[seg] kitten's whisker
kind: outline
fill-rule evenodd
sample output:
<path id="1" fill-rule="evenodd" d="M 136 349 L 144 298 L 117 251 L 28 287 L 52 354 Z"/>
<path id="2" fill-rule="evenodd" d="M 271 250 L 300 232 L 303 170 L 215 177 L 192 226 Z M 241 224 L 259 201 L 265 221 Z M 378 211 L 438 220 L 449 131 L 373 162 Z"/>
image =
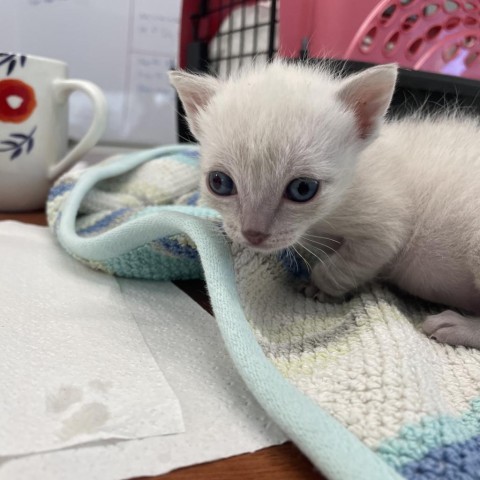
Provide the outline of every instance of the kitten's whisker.
<path id="1" fill-rule="evenodd" d="M 305 245 L 298 241 L 297 243 L 300 247 L 304 249 L 308 252 L 314 257 L 318 260 L 324 265 L 326 265 L 325 264 L 322 258 L 317 255 L 313 252 L 307 247 Z M 321 252 L 324 253 L 323 250 L 320 249 Z"/>
<path id="2" fill-rule="evenodd" d="M 339 251 L 335 251 L 335 255 L 339 257 L 350 272 L 351 276 L 351 281 L 355 290 L 358 288 L 358 284 L 352 268 L 350 264 L 345 260 Z M 333 259 L 334 255 L 332 255 L 327 258 L 333 263 Z"/>
<path id="3" fill-rule="evenodd" d="M 297 259 L 293 252 L 291 247 L 288 247 L 286 251 L 287 251 L 287 253 L 295 264 L 295 267 L 298 272 L 299 268 L 299 267 Z"/>
<path id="4" fill-rule="evenodd" d="M 326 264 L 323 260 L 323 259 L 316 255 L 304 245 L 302 243 L 298 242 L 299 245 L 306 250 L 312 255 L 320 261 L 324 267 L 327 272 L 328 270 L 328 268 Z M 340 288 L 342 288 L 342 286 L 340 284 L 334 277 L 330 276 L 336 285 Z M 319 249 L 323 255 L 326 255 L 324 251 L 321 248 Z"/>
<path id="5" fill-rule="evenodd" d="M 322 239 L 333 242 L 339 244 L 343 243 L 340 241 L 329 237 L 316 235 L 312 234 L 305 233 L 301 236 L 305 238 L 305 239 L 309 238 L 318 239 Z"/>
<path id="6" fill-rule="evenodd" d="M 339 255 L 338 256 L 343 262 L 348 269 L 349 269 L 354 287 L 356 290 L 358 287 L 358 283 L 354 274 L 351 266 L 345 260 L 341 254 L 338 250 L 335 250 L 335 255 Z M 333 226 L 328 220 L 324 219 L 321 221 L 323 221 L 333 229 L 335 228 Z M 340 246 L 343 243 L 339 241 L 334 239 L 328 238 L 329 241 L 337 242 Z M 327 256 L 327 258 L 332 264 L 333 262 L 333 255 L 331 255 Z M 306 235 L 311 235 L 314 239 L 315 235 L 313 234 L 303 234 Z M 385 228 L 385 232 L 388 234 L 389 233 Z M 332 247 L 327 247 L 331 249 L 334 250 Z M 325 240 L 328 237 L 324 237 Z M 308 239 L 305 240 L 309 241 Z M 317 237 L 320 238 L 320 236 Z M 326 245 L 324 245 L 326 248 Z"/>
<path id="7" fill-rule="evenodd" d="M 312 268 L 308 261 L 305 259 L 295 247 L 293 244 L 292 247 L 302 260 L 303 260 L 307 267 L 307 270 L 312 271 Z"/>
<path id="8" fill-rule="evenodd" d="M 293 261 L 290 250 L 288 248 L 283 251 L 283 252 L 285 260 L 286 261 L 289 268 L 292 267 L 293 267 Z"/>
<path id="9" fill-rule="evenodd" d="M 307 238 L 306 238 L 302 236 L 301 239 L 305 240 L 308 244 L 312 244 L 319 245 L 328 249 L 335 253 L 339 250 L 334 248 L 324 243 L 314 240 Z M 319 248 L 321 247 L 316 247 Z M 313 245 L 312 246 L 313 248 Z"/>
<path id="10" fill-rule="evenodd" d="M 317 247 L 313 245 L 310 245 L 311 248 L 315 250 L 315 249 L 320 250 L 321 253 L 326 256 L 325 260 L 329 261 L 332 266 L 339 268 L 335 265 L 334 260 L 335 255 L 339 257 L 345 265 L 350 272 L 351 276 L 351 280 L 356 290 L 358 286 L 355 276 L 351 267 L 346 261 L 338 250 L 336 250 L 331 247 L 324 245 L 326 247 L 331 249 L 335 253 L 328 255 L 321 247 Z M 339 287 L 342 287 L 338 281 L 336 282 Z M 303 244 L 302 247 L 309 251 Z M 322 264 L 325 266 L 326 265 L 322 260 Z M 311 253 L 315 256 L 312 251 Z M 320 260 L 320 258 L 316 257 L 317 258 Z M 309 241 L 308 239 L 305 240 Z"/>
<path id="11" fill-rule="evenodd" d="M 297 242 L 300 247 L 305 249 L 306 250 L 312 255 L 319 260 L 327 271 L 328 271 L 328 268 L 323 259 L 316 255 L 304 245 L 302 243 L 298 242 Z M 331 277 L 333 281 L 337 284 L 338 287 L 342 288 L 342 287 L 334 277 Z M 325 254 L 325 252 L 324 252 L 320 249 L 323 254 Z"/>

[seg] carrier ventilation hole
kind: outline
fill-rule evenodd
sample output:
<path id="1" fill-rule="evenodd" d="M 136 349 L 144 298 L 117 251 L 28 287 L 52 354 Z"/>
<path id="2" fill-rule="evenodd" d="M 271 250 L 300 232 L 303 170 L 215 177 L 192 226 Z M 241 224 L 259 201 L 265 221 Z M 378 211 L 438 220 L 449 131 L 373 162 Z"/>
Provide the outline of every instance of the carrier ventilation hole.
<path id="1" fill-rule="evenodd" d="M 409 15 L 405 20 L 402 25 L 403 30 L 407 31 L 411 29 L 417 21 L 419 17 L 417 16 L 419 15 Z"/>
<path id="2" fill-rule="evenodd" d="M 447 13 L 450 13 L 455 11 L 459 9 L 459 4 L 452 0 L 446 0 L 444 4 L 444 8 Z"/>
<path id="3" fill-rule="evenodd" d="M 390 21 L 394 14 L 396 10 L 396 5 L 392 4 L 393 5 L 388 6 L 382 13 L 380 17 L 380 23 L 384 25 L 388 23 Z"/>
<path id="4" fill-rule="evenodd" d="M 418 38 L 413 42 L 412 42 L 408 48 L 408 52 L 411 56 L 415 56 L 417 54 L 421 47 L 423 43 L 423 39 L 422 38 Z"/>
<path id="5" fill-rule="evenodd" d="M 366 53 L 371 49 L 377 32 L 377 28 L 376 27 L 372 27 L 363 38 L 360 46 L 360 50 L 364 53 Z"/>
<path id="6" fill-rule="evenodd" d="M 452 17 L 446 22 L 445 27 L 447 30 L 451 30 L 455 28 L 460 24 L 461 20 L 459 17 Z"/>
<path id="7" fill-rule="evenodd" d="M 400 0 L 400 5 L 405 6 L 410 5 L 415 0 Z"/>
<path id="8" fill-rule="evenodd" d="M 440 26 L 437 25 L 432 27 L 427 31 L 426 36 L 429 40 L 430 40 L 434 39 L 441 31 L 441 26 Z"/>
<path id="9" fill-rule="evenodd" d="M 476 37 L 472 35 L 468 35 L 470 36 L 466 36 L 463 43 L 466 48 L 472 48 L 477 42 L 477 37 Z"/>
<path id="10" fill-rule="evenodd" d="M 469 67 L 475 62 L 479 55 L 479 52 L 470 52 L 465 59 L 465 64 L 468 68 Z"/>
<path id="11" fill-rule="evenodd" d="M 452 60 L 457 54 L 459 49 L 457 45 L 453 44 L 444 49 L 443 54 L 442 52 L 442 57 L 445 62 L 448 62 Z"/>
<path id="12" fill-rule="evenodd" d="M 429 17 L 435 14 L 438 10 L 438 5 L 436 4 L 430 4 L 423 8 L 423 13 L 425 17 Z"/>
<path id="13" fill-rule="evenodd" d="M 469 2 L 465 2 L 464 4 L 464 8 L 466 11 L 470 11 L 475 9 L 475 5 L 473 5 L 473 4 Z"/>
<path id="14" fill-rule="evenodd" d="M 399 32 L 396 32 L 392 35 L 391 35 L 385 44 L 384 49 L 385 53 L 388 54 L 392 53 L 396 46 L 399 38 Z"/>
<path id="15" fill-rule="evenodd" d="M 464 20 L 464 24 L 467 26 L 472 26 L 476 24 L 477 22 L 475 18 L 471 17 L 465 17 Z"/>

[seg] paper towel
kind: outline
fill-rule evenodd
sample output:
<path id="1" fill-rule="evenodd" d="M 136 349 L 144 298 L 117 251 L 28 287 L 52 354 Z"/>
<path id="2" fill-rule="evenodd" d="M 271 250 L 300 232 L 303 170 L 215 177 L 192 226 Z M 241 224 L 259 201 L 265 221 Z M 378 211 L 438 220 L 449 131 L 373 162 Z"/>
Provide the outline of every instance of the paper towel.
<path id="1" fill-rule="evenodd" d="M 0 222 L 0 333 L 0 457 L 4 457 L 63 448 L 73 445 L 109 439 L 125 439 L 177 433 L 184 430 L 180 405 L 145 343 L 137 325 L 125 304 L 115 279 L 87 268 L 75 261 L 58 247 L 47 229 L 13 222 Z"/>
<path id="2" fill-rule="evenodd" d="M 82 480 L 115 480 L 147 475 L 158 475 L 180 467 L 215 460 L 285 442 L 286 438 L 269 420 L 245 387 L 227 354 L 214 319 L 185 294 L 171 283 L 119 279 L 126 304 L 135 318 L 149 348 L 181 403 L 186 431 L 181 434 L 117 442 L 110 441 L 52 452 L 11 459 L 0 464 L 0 479 L 17 480 L 34 477 L 52 480 Z"/>

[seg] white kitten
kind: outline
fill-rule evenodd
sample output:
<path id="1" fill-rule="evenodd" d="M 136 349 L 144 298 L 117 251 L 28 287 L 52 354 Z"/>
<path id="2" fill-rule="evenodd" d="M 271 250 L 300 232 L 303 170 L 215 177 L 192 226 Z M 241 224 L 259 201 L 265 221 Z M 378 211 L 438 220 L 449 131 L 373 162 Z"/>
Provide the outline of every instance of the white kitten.
<path id="1" fill-rule="evenodd" d="M 316 252 L 326 238 L 333 240 L 324 247 L 335 252 L 314 267 L 311 279 L 316 288 L 329 296 L 341 296 L 373 278 L 380 277 L 417 296 L 480 315 L 480 129 L 476 121 L 452 117 L 425 120 L 413 118 L 384 124 L 383 117 L 389 105 L 396 80 L 396 67 L 392 65 L 378 66 L 342 80 L 324 69 L 276 62 L 267 66 L 248 70 L 225 81 L 173 71 L 170 77 L 184 105 L 190 128 L 201 144 L 202 194 L 204 200 L 223 215 L 225 232 L 235 241 L 267 254 L 298 245 Z M 446 309 L 442 314 L 427 317 L 423 330 L 441 342 L 480 348 L 480 322 Z"/>

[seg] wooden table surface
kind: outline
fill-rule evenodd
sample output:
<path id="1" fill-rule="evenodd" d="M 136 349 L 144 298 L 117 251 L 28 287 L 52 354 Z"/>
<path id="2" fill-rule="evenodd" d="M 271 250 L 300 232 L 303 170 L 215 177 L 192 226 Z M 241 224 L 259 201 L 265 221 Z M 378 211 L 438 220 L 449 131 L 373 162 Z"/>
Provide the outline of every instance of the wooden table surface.
<path id="1" fill-rule="evenodd" d="M 147 478 L 162 480 L 298 480 L 326 480 L 323 476 L 315 470 L 313 466 L 305 456 L 290 442 L 283 445 L 271 447 L 253 453 L 241 455 L 222 460 L 212 462 L 179 469 L 168 474 Z M 174 282 L 198 303 L 209 311 L 210 307 L 203 282 L 199 281 Z M 0 213 L 0 220 L 14 220 L 29 224 L 46 225 L 46 218 L 43 211 L 24 213 Z M 143 480 L 148 477 L 142 477 Z"/>

